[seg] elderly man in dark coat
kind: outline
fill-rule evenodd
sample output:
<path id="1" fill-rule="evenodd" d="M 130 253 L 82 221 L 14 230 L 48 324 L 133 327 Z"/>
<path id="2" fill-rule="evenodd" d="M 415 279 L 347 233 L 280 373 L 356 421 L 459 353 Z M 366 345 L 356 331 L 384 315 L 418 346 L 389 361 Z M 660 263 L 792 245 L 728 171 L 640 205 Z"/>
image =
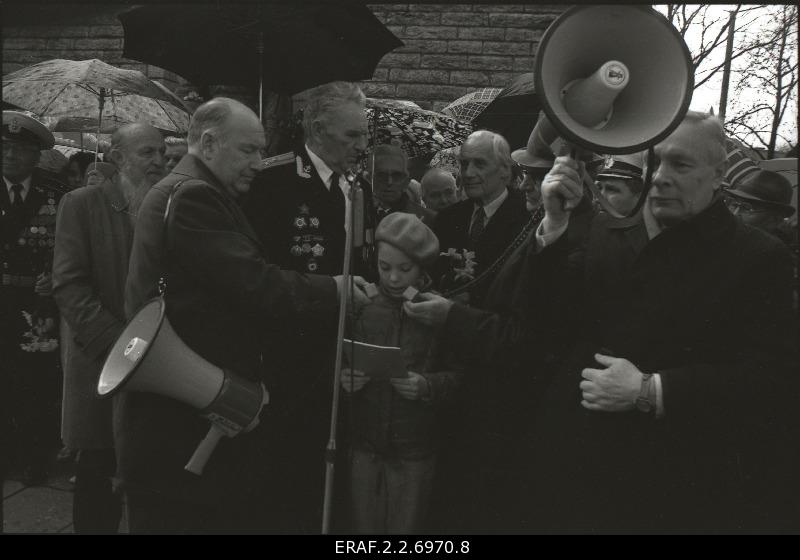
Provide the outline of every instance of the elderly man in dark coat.
<path id="1" fill-rule="evenodd" d="M 166 280 L 166 314 L 177 335 L 203 359 L 253 381 L 262 381 L 271 395 L 257 428 L 221 442 L 200 476 L 187 472 L 183 467 L 209 428 L 208 421 L 188 405 L 151 393 L 120 393 L 115 430 L 120 476 L 126 492 L 131 532 L 297 532 L 295 504 L 285 501 L 286 478 L 296 466 L 296 457 L 286 446 L 295 436 L 294 425 L 304 423 L 306 410 L 298 407 L 290 388 L 308 380 L 290 380 L 263 345 L 268 324 L 275 331 L 282 325 L 334 316 L 342 279 L 283 271 L 266 260 L 265 252 L 238 203 L 261 166 L 265 142 L 263 129 L 256 115 L 242 104 L 228 98 L 216 98 L 199 107 L 192 117 L 188 136 L 189 152 L 168 176 L 149 191 L 138 214 L 125 297 L 126 314 L 131 315 L 157 293 L 158 278 Z M 367 297 L 356 288 L 355 299 Z"/>
<path id="2" fill-rule="evenodd" d="M 436 217 L 434 228 L 442 251 L 473 252 L 475 261 L 474 276 L 482 279 L 469 289 L 470 303 L 479 307 L 496 272 L 492 267 L 505 252 L 530 219 L 522 192 L 508 188 L 511 182 L 514 162 L 511 158 L 509 145 L 503 137 L 493 132 L 481 130 L 471 134 L 460 149 L 461 185 L 467 195 L 466 199 L 440 211 Z M 444 257 L 432 273 L 443 291 L 455 287 L 449 278 L 441 282 L 439 277 L 446 274 L 451 264 Z"/>
<path id="3" fill-rule="evenodd" d="M 123 297 L 137 208 L 150 187 L 163 178 L 165 145 L 161 133 L 150 125 L 137 123 L 123 126 L 112 135 L 108 166 L 112 166 L 111 176 L 100 185 L 76 189 L 63 197 L 58 213 L 53 275 L 54 295 L 65 323 L 62 339 L 65 343 L 64 384 L 62 415 L 62 440 L 68 447 L 77 450 L 75 491 L 73 497 L 73 525 L 76 533 L 113 533 L 117 531 L 121 513 L 121 500 L 113 493 L 111 480 L 116 468 L 112 431 L 112 407 L 110 401 L 97 399 L 96 388 L 105 357 L 125 326 Z"/>
<path id="4" fill-rule="evenodd" d="M 724 531 L 797 529 L 797 408 L 792 401 L 797 393 L 795 328 L 791 308 L 791 259 L 779 241 L 737 222 L 725 206 L 719 191 L 725 167 L 724 135 L 719 121 L 691 111 L 679 127 L 655 148 L 653 187 L 641 216 L 617 221 L 602 213 L 589 221 L 571 215 L 583 190 L 575 161 L 560 157 L 542 185 L 546 214 L 528 259 L 537 314 L 523 317 L 482 314 L 430 297 L 422 304 L 406 304 L 412 314 L 446 317 L 446 328 L 461 344 L 489 353 L 524 343 L 552 323 L 573 333 L 573 347 L 542 398 L 532 425 L 531 447 L 536 450 L 522 496 L 529 506 L 528 530 L 609 531 Z M 534 355 L 545 350 L 531 345 Z"/>

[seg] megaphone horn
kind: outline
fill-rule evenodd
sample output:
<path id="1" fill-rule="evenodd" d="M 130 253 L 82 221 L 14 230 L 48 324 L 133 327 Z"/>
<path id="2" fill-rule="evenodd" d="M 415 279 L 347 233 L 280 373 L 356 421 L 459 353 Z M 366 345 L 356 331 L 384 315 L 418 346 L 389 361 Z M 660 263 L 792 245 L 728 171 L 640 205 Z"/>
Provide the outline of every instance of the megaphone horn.
<path id="1" fill-rule="evenodd" d="M 122 390 L 149 392 L 172 398 L 198 409 L 200 413 L 211 421 L 210 430 L 185 467 L 189 471 L 200 475 L 221 437 L 232 437 L 241 432 L 246 432 L 257 426 L 260 411 L 270 398 L 263 384 L 245 379 L 210 363 L 191 350 L 175 333 L 165 315 L 165 304 L 163 298 L 156 298 L 146 303 L 130 321 L 110 351 L 98 380 L 97 393 L 100 398 L 107 398 Z"/>
<path id="2" fill-rule="evenodd" d="M 693 69 L 689 52 L 682 38 L 664 16 L 647 6 L 597 6 L 575 6 L 562 14 L 546 30 L 538 47 L 534 75 L 536 90 L 542 102 L 543 111 L 559 135 L 568 141 L 587 150 L 604 154 L 627 154 L 642 151 L 664 139 L 679 125 L 688 109 L 694 84 Z"/>

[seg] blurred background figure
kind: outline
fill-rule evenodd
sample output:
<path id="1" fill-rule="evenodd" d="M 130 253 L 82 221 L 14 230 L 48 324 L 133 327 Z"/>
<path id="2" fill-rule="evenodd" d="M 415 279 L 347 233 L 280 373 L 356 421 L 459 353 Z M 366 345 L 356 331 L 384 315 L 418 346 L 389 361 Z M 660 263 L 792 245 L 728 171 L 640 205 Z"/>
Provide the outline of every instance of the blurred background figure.
<path id="1" fill-rule="evenodd" d="M 394 212 L 402 212 L 414 214 L 426 224 L 430 226 L 435 215 L 433 211 L 422 206 L 412 200 L 407 191 L 410 180 L 410 176 L 407 165 L 408 161 L 406 155 L 399 146 L 384 144 L 376 147 L 369 159 L 374 159 L 374 169 L 371 181 L 375 199 L 377 223 L 385 216 Z M 373 169 L 372 160 L 368 165 L 368 171 Z"/>
<path id="2" fill-rule="evenodd" d="M 69 188 L 73 190 L 80 187 L 85 186 L 87 170 L 90 164 L 94 162 L 95 158 L 94 154 L 87 152 L 76 152 L 69 157 L 66 169 L 66 181 Z"/>
<path id="3" fill-rule="evenodd" d="M 188 151 L 187 139 L 181 137 L 167 136 L 164 140 L 166 147 L 165 159 L 166 163 L 165 165 L 167 174 L 171 173 L 173 169 Z"/>
<path id="4" fill-rule="evenodd" d="M 454 204 L 458 201 L 456 179 L 450 171 L 442 168 L 431 168 L 423 176 L 421 182 L 422 199 L 426 207 L 432 211 L 437 212 Z"/>
<path id="5" fill-rule="evenodd" d="M 746 224 L 763 230 L 782 239 L 785 243 L 790 244 L 790 240 L 784 239 L 784 233 L 779 227 L 785 219 L 791 217 L 795 211 L 791 204 L 792 188 L 788 179 L 776 172 L 765 170 L 760 170 L 749 175 L 738 184 L 725 191 L 727 204 L 732 213 Z"/>
<path id="6" fill-rule="evenodd" d="M 603 164 L 596 176 L 596 183 L 600 191 L 614 209 L 627 216 L 634 208 L 643 189 L 642 170 L 644 166 L 644 153 L 636 153 L 638 154 L 606 156 Z"/>
<path id="7" fill-rule="evenodd" d="M 49 149 L 41 152 L 39 160 L 36 165 L 36 169 L 42 183 L 55 186 L 61 188 L 66 184 L 66 170 L 68 162 L 67 157 L 59 151 L 55 149 Z"/>

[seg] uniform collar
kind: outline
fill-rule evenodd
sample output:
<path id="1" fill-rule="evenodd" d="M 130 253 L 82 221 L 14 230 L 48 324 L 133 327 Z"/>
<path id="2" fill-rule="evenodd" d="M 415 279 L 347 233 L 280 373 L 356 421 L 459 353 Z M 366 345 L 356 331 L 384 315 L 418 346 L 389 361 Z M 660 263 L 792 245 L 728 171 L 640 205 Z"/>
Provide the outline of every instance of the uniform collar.
<path id="1" fill-rule="evenodd" d="M 20 184 L 23 186 L 22 195 L 23 201 L 27 200 L 28 193 L 29 193 L 32 182 L 32 176 L 29 176 L 21 182 L 17 183 L 12 182 L 4 176 L 4 180 L 9 194 L 9 200 L 11 199 L 12 187 L 15 184 Z"/>
<path id="2" fill-rule="evenodd" d="M 315 153 L 310 149 L 308 145 L 304 145 L 312 164 L 316 170 L 326 189 L 330 191 L 330 181 L 334 171 Z M 341 175 L 340 177 L 340 183 L 341 181 Z"/>

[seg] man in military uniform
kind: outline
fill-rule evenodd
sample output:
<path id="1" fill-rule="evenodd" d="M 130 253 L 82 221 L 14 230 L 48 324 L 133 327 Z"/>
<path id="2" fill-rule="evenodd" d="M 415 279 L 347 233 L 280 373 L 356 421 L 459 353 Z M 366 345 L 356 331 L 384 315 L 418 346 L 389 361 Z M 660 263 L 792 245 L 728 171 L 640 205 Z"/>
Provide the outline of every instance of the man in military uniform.
<path id="1" fill-rule="evenodd" d="M 374 213 L 370 186 L 354 172 L 367 147 L 368 130 L 365 109 L 365 96 L 357 85 L 344 82 L 332 82 L 311 90 L 303 116 L 304 146 L 297 151 L 269 158 L 265 169 L 255 179 L 243 205 L 247 217 L 266 249 L 270 261 L 283 268 L 303 273 L 342 275 L 350 205 L 346 200 L 356 184 L 364 196 L 357 199 L 355 216 L 362 225 L 355 228 L 352 268 L 354 273 L 370 280 L 376 278 L 373 249 Z M 285 323 L 266 337 L 264 355 L 277 362 L 275 367 L 294 374 L 285 376 L 297 385 L 286 389 L 295 398 L 295 409 L 305 411 L 305 421 L 297 425 L 291 436 L 295 450 L 285 452 L 297 458 L 291 478 L 285 482 L 286 495 L 284 500 L 296 513 L 289 513 L 306 532 L 317 532 L 320 526 L 324 488 L 324 452 L 330 425 L 336 334 L 335 316 L 330 320 L 291 325 Z"/>
<path id="2" fill-rule="evenodd" d="M 358 186 L 363 194 L 363 202 L 356 206 L 356 217 L 363 217 L 363 226 L 354 234 L 356 245 L 353 255 L 353 268 L 357 274 L 372 279 L 374 212 L 370 186 L 354 172 L 367 147 L 367 123 L 365 111 L 365 96 L 357 85 L 344 82 L 333 82 L 312 89 L 303 117 L 305 144 L 302 149 L 266 159 L 266 168 L 254 181 L 248 200 L 244 204 L 248 218 L 268 250 L 271 259 L 282 267 L 300 272 L 333 275 L 342 274 L 345 242 L 346 200 L 353 186 Z"/>
<path id="3" fill-rule="evenodd" d="M 27 114 L 16 111 L 3 111 L 3 168 L 4 188 L 0 189 L 0 264 L 2 268 L 2 285 L 0 289 L 0 355 L 2 359 L 4 409 L 10 432 L 10 448 L 0 450 L 0 455 L 12 465 L 21 468 L 23 482 L 33 485 L 45 481 L 49 447 L 57 442 L 61 380 L 57 342 L 57 309 L 51 297 L 51 273 L 55 231 L 56 207 L 65 189 L 62 185 L 44 181 L 34 169 L 42 151 L 54 147 L 54 137 L 42 123 Z"/>

